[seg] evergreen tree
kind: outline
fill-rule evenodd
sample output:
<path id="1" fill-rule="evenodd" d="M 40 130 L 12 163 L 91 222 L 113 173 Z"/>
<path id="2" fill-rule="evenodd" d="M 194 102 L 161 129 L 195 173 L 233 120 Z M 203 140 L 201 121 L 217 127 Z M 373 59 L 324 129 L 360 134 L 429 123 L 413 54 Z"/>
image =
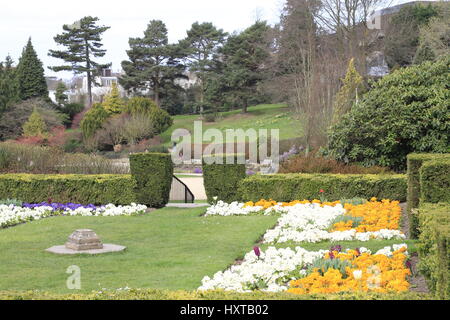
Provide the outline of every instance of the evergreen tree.
<path id="1" fill-rule="evenodd" d="M 15 69 L 13 66 L 13 61 L 10 56 L 7 56 L 4 64 L 0 62 L 0 114 L 4 111 L 12 104 L 20 100 L 19 95 L 19 90 Z"/>
<path id="2" fill-rule="evenodd" d="M 57 103 L 60 107 L 64 105 L 68 102 L 68 97 L 65 91 L 67 91 L 67 88 L 63 82 L 59 82 L 56 88 L 55 95 L 55 99 Z"/>
<path id="3" fill-rule="evenodd" d="M 341 116 L 349 112 L 354 103 L 358 103 L 358 99 L 362 92 L 363 88 L 363 79 L 356 69 L 354 63 L 353 57 L 349 62 L 348 67 L 345 78 L 342 81 L 342 86 L 337 94 L 334 107 L 333 122 L 337 122 Z"/>
<path id="4" fill-rule="evenodd" d="M 45 137 L 47 133 L 47 127 L 45 122 L 40 114 L 37 110 L 36 107 L 31 114 L 27 122 L 24 123 L 23 128 L 23 135 L 26 137 L 33 137 L 37 136 L 41 137 Z"/>
<path id="5" fill-rule="evenodd" d="M 227 35 L 222 29 L 218 29 L 211 23 L 201 23 L 195 22 L 192 26 L 190 30 L 187 31 L 187 38 L 181 43 L 187 47 L 188 58 L 190 70 L 196 73 L 199 79 L 200 93 L 200 103 L 204 104 L 204 93 L 205 89 L 206 73 L 212 69 L 214 64 L 213 61 L 214 54 L 218 51 L 219 46 L 223 44 Z"/>
<path id="6" fill-rule="evenodd" d="M 19 88 L 19 95 L 22 100 L 38 97 L 48 98 L 48 91 L 42 63 L 39 59 L 31 41 L 30 37 L 28 42 L 22 53 L 17 69 L 16 77 Z"/>
<path id="7" fill-rule="evenodd" d="M 181 46 L 168 44 L 167 28 L 163 22 L 159 20 L 152 20 L 148 25 L 143 38 L 129 38 L 130 50 L 126 50 L 130 61 L 123 61 L 121 65 L 126 74 L 119 79 L 119 83 L 126 89 L 130 91 L 144 91 L 149 90 L 156 103 L 160 106 L 160 99 L 167 81 L 173 83 L 176 78 L 186 78 L 183 74 L 185 67 L 181 64 L 181 60 L 186 54 Z"/>
<path id="8" fill-rule="evenodd" d="M 239 34 L 230 36 L 227 42 L 220 50 L 224 64 L 224 81 L 227 87 L 227 94 L 240 101 L 244 113 L 246 113 L 250 101 L 257 93 L 257 86 L 265 77 L 264 63 L 269 56 L 270 41 L 267 36 L 269 27 L 265 21 L 259 21 Z"/>
<path id="9" fill-rule="evenodd" d="M 112 88 L 109 94 L 105 97 L 105 101 L 102 103 L 103 107 L 108 113 L 113 114 L 118 114 L 123 112 L 126 108 L 125 102 L 123 100 L 120 96 L 120 95 L 117 84 L 113 82 Z"/>
<path id="10" fill-rule="evenodd" d="M 85 73 L 87 77 L 87 85 L 89 104 L 90 107 L 92 103 L 92 86 L 95 82 L 94 78 L 101 70 L 110 66 L 112 64 L 101 64 L 93 59 L 102 57 L 106 54 L 106 50 L 102 49 L 103 45 L 101 35 L 111 27 L 97 25 L 98 17 L 87 16 L 72 25 L 63 25 L 63 32 L 54 37 L 56 43 L 67 48 L 66 50 L 49 50 L 49 56 L 63 60 L 68 64 L 64 65 L 50 67 L 50 69 L 56 72 L 63 71 L 72 71 L 76 74 L 80 74 Z"/>

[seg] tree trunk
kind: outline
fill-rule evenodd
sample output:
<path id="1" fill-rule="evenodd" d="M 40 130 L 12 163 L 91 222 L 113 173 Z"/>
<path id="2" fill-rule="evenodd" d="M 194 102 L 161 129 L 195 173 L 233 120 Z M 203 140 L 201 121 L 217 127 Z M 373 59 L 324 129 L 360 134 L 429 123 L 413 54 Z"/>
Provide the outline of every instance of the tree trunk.
<path id="1" fill-rule="evenodd" d="M 92 104 L 92 86 L 91 67 L 89 53 L 89 45 L 87 39 L 85 39 L 85 46 L 86 66 L 87 70 L 88 68 L 87 75 L 87 81 L 88 101 L 88 108 L 91 108 Z"/>
<path id="2" fill-rule="evenodd" d="M 160 90 L 159 86 L 159 82 L 157 81 L 155 81 L 154 94 L 154 98 L 155 102 L 158 106 L 159 107 L 160 107 L 159 90 Z"/>

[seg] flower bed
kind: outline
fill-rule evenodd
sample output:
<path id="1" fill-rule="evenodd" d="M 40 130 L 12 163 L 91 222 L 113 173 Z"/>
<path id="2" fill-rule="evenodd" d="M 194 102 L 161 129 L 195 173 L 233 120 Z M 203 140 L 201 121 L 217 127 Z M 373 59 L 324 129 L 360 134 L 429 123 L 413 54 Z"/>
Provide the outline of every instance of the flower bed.
<path id="1" fill-rule="evenodd" d="M 12 205 L 0 205 L 0 228 L 4 228 L 26 222 L 52 216 L 64 215 L 77 216 L 119 216 L 124 215 L 129 216 L 134 215 L 143 214 L 147 208 L 146 206 L 133 203 L 127 206 L 118 206 L 111 204 L 101 206 L 89 205 L 83 205 L 70 203 L 66 204 L 56 203 L 41 203 L 37 204 L 23 204 L 22 206 Z"/>
<path id="2" fill-rule="evenodd" d="M 409 284 L 405 278 L 411 273 L 405 262 L 408 256 L 406 243 L 384 248 L 373 254 L 367 248 L 362 248 L 341 252 L 340 247 L 336 246 L 332 250 L 308 251 L 300 247 L 275 249 L 275 247 L 270 247 L 264 252 L 255 249 L 246 254 L 241 264 L 232 266 L 227 270 L 217 272 L 212 278 L 205 276 L 202 281 L 202 285 L 198 290 L 210 290 L 221 289 L 229 291 L 248 292 L 259 290 L 273 292 L 288 291 L 292 293 L 317 293 L 357 291 L 399 292 L 408 290 Z"/>
<path id="3" fill-rule="evenodd" d="M 358 205 L 345 204 L 343 207 L 339 201 L 331 202 L 323 202 L 319 200 L 307 201 L 295 201 L 287 203 L 280 203 L 270 200 L 262 200 L 255 203 L 251 202 L 243 203 L 234 202 L 230 204 L 220 201 L 207 209 L 206 216 L 213 215 L 219 215 L 223 216 L 257 214 L 281 214 L 276 227 L 266 232 L 263 238 L 265 243 L 305 242 L 336 241 L 352 240 L 367 241 L 371 239 L 406 239 L 405 235 L 398 229 L 401 212 L 399 202 L 386 200 L 378 201 L 373 197 L 370 202 Z"/>

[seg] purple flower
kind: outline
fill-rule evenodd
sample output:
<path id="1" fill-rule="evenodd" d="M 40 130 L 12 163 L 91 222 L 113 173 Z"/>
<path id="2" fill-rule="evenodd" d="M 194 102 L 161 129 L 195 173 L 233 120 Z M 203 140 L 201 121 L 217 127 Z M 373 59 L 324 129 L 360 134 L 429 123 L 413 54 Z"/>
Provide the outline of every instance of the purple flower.
<path id="1" fill-rule="evenodd" d="M 202 168 L 195 168 L 194 171 L 195 174 L 202 174 L 203 172 L 202 173 Z"/>
<path id="2" fill-rule="evenodd" d="M 335 257 L 332 251 L 329 252 L 329 257 L 331 260 L 335 258 Z"/>
<path id="3" fill-rule="evenodd" d="M 259 258 L 261 253 L 260 250 L 261 249 L 257 246 L 254 246 L 253 250 L 256 256 Z"/>
<path id="4" fill-rule="evenodd" d="M 336 246 L 332 246 L 330 250 L 331 252 L 335 251 L 340 252 L 342 251 L 342 249 L 341 245 L 334 245 Z"/>
<path id="5" fill-rule="evenodd" d="M 408 269 L 412 270 L 412 265 L 410 260 L 408 259 L 405 264 Z"/>
<path id="6" fill-rule="evenodd" d="M 246 175 L 254 175 L 255 173 L 255 172 L 251 170 L 247 170 L 246 173 Z"/>

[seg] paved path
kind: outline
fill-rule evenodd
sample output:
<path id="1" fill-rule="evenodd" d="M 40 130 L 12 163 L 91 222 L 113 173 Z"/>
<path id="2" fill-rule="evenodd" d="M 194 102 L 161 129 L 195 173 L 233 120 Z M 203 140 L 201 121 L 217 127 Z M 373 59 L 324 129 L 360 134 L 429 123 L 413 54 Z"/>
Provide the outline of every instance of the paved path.
<path id="1" fill-rule="evenodd" d="M 204 186 L 204 182 L 203 178 L 198 177 L 194 177 L 192 178 L 179 178 L 182 182 L 186 184 L 193 194 L 194 194 L 195 200 L 206 200 L 207 198 Z"/>
<path id="2" fill-rule="evenodd" d="M 170 203 L 165 206 L 167 207 L 186 208 L 196 208 L 203 207 L 207 207 L 210 205 L 207 203 Z"/>

